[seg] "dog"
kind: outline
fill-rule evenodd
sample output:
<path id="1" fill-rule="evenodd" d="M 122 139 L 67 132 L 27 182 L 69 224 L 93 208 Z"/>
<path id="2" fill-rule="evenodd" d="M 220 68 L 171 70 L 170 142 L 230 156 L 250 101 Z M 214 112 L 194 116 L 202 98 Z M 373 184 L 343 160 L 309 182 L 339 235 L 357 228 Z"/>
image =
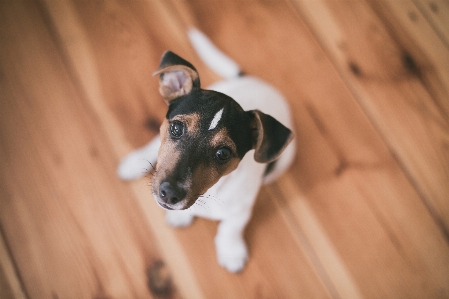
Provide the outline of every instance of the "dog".
<path id="1" fill-rule="evenodd" d="M 168 50 L 162 57 L 159 68 L 153 75 L 159 76 L 159 91 L 168 106 L 168 111 L 160 129 L 160 134 L 143 147 L 132 152 L 120 161 L 117 175 L 124 180 L 139 179 L 148 171 L 152 173 L 152 192 L 158 204 L 165 209 L 167 222 L 174 227 L 187 227 L 196 216 L 220 221 L 215 239 L 216 254 L 219 264 L 231 272 L 240 272 L 248 260 L 248 251 L 243 236 L 244 229 L 250 218 L 255 200 L 262 185 L 273 181 L 289 167 L 295 155 L 293 125 L 289 107 L 285 99 L 276 89 L 259 79 L 243 74 L 238 65 L 218 49 L 202 32 L 193 28 L 188 30 L 188 37 L 199 56 L 209 67 L 225 79 L 206 89 L 201 88 L 199 75 L 192 64 Z"/>

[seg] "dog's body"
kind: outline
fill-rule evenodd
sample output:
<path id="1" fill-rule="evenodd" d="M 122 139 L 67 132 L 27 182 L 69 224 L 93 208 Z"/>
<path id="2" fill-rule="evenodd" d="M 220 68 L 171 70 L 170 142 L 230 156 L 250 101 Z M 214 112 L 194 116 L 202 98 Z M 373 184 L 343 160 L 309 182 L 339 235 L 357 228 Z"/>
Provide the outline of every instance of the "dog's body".
<path id="1" fill-rule="evenodd" d="M 239 67 L 222 53 L 199 31 L 191 29 L 189 33 L 190 40 L 200 56 L 211 68 L 227 79 L 210 86 L 208 90 L 200 89 L 198 74 L 191 64 L 171 52 L 167 52 L 163 57 L 160 68 L 155 74 L 160 75 L 160 91 L 169 105 L 167 118 L 161 128 L 161 134 L 144 147 L 131 153 L 121 161 L 118 171 L 119 176 L 126 180 L 139 178 L 145 174 L 145 169 L 151 171 L 156 162 L 153 179 L 153 193 L 158 203 L 167 210 L 167 221 L 173 226 L 180 227 L 189 225 L 196 216 L 220 221 L 215 243 L 219 263 L 233 273 L 239 271 L 244 267 L 247 257 L 247 251 L 243 236 L 244 229 L 251 216 L 252 208 L 261 185 L 274 180 L 288 168 L 294 158 L 295 146 L 291 141 L 293 128 L 288 105 L 280 93 L 272 87 L 258 79 L 247 76 L 241 76 Z"/>

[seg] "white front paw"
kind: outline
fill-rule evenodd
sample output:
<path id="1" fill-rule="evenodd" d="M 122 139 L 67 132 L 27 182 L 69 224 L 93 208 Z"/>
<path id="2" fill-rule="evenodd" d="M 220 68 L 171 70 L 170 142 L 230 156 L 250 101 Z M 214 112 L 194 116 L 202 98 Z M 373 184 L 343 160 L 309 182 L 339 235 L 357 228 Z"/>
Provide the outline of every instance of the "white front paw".
<path id="1" fill-rule="evenodd" d="M 232 241 L 230 240 L 221 239 L 217 236 L 215 240 L 218 261 L 221 266 L 225 268 L 229 271 L 234 273 L 239 272 L 243 269 L 248 259 L 248 254 L 247 250 L 246 245 L 243 239 L 239 238 L 233 239 Z"/>
<path id="2" fill-rule="evenodd" d="M 181 211 L 171 210 L 166 212 L 166 220 L 169 225 L 173 227 L 185 227 L 189 226 L 192 222 L 194 218 L 194 216 L 188 212 L 186 211 Z"/>
<path id="3" fill-rule="evenodd" d="M 117 171 L 117 175 L 123 180 L 133 180 L 138 179 L 142 177 L 146 174 L 151 171 L 152 167 L 150 163 L 142 157 L 143 156 L 136 151 L 132 152 L 123 158 L 120 162 Z"/>

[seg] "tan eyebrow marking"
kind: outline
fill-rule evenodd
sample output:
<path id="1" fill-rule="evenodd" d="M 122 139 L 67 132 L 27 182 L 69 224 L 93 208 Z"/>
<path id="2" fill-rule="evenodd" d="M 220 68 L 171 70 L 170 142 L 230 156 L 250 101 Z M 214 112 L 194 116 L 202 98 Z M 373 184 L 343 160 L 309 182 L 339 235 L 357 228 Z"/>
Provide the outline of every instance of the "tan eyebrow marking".
<path id="1" fill-rule="evenodd" d="M 210 143 L 212 147 L 216 147 L 220 145 L 226 146 L 228 147 L 232 150 L 235 155 L 236 151 L 236 146 L 232 139 L 230 138 L 226 129 L 222 128 L 213 136 Z"/>
<path id="2" fill-rule="evenodd" d="M 175 144 L 170 140 L 168 132 L 169 122 L 166 118 L 160 128 L 161 146 L 159 150 L 158 155 L 156 166 L 156 172 L 155 172 L 152 180 L 153 182 L 153 186 L 159 186 L 163 178 L 172 170 L 179 160 L 180 156 L 179 152 L 175 150 Z M 154 191 L 158 192 L 159 191 L 153 189 L 153 193 Z"/>
<path id="3" fill-rule="evenodd" d="M 196 113 L 192 113 L 194 114 L 176 115 L 175 118 L 174 116 L 172 120 L 177 120 L 182 122 L 185 123 L 185 124 L 187 128 L 187 132 L 195 132 L 199 130 L 199 115 Z"/>

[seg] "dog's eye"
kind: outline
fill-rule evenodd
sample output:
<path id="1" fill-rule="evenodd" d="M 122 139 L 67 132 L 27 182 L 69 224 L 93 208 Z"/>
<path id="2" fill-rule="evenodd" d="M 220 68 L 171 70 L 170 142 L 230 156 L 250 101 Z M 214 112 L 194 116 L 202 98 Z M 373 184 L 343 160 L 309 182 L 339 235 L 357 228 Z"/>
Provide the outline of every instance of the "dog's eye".
<path id="1" fill-rule="evenodd" d="M 218 149 L 216 153 L 216 157 L 221 161 L 225 161 L 229 159 L 231 156 L 231 150 L 225 147 Z"/>
<path id="2" fill-rule="evenodd" d="M 185 125 L 181 122 L 176 120 L 170 123 L 169 132 L 171 136 L 172 137 L 176 139 L 180 138 L 184 133 L 185 129 Z"/>

